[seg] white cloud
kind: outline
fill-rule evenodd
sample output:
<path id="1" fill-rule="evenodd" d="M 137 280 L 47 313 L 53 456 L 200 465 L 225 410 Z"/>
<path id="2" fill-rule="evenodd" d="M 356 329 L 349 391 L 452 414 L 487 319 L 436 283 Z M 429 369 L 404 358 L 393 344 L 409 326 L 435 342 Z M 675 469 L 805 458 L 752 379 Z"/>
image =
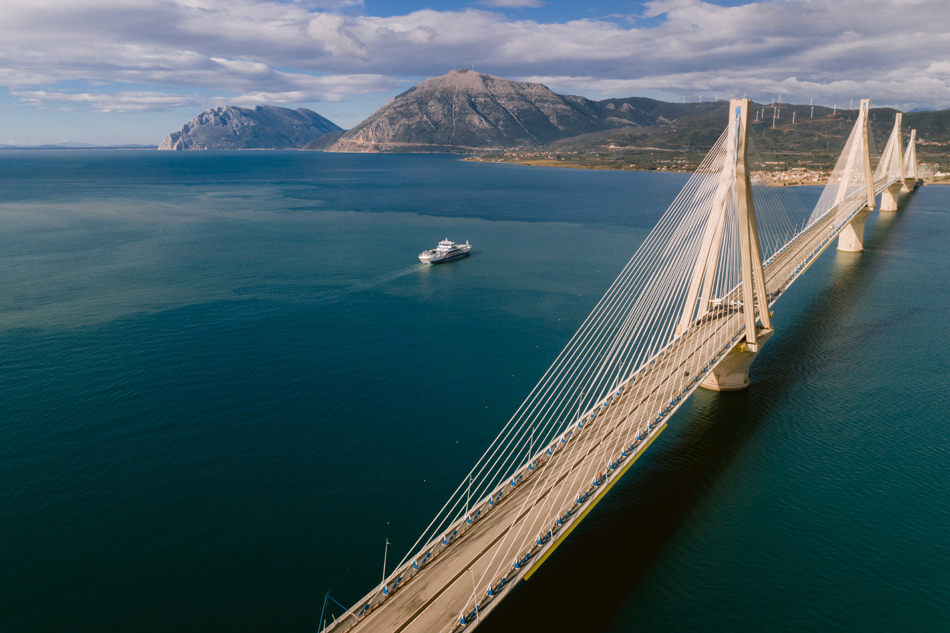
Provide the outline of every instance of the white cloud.
<path id="1" fill-rule="evenodd" d="M 314 11 L 341 11 L 349 9 L 362 9 L 366 6 L 364 0 L 289 0 L 293 3 Z"/>
<path id="2" fill-rule="evenodd" d="M 63 90 L 11 90 L 9 94 L 18 98 L 16 105 L 37 107 L 47 109 L 57 109 L 54 104 L 66 103 L 83 106 L 96 112 L 127 112 L 165 110 L 180 107 L 198 107 L 205 108 L 220 105 L 252 106 L 270 104 L 287 104 L 319 102 L 341 102 L 351 96 L 391 90 L 401 85 L 389 78 L 379 75 L 329 76 L 315 76 L 269 71 L 278 75 L 284 86 L 284 90 L 250 90 L 236 96 L 209 96 L 204 94 L 149 91 L 89 92 L 75 92 Z"/>
<path id="3" fill-rule="evenodd" d="M 105 112 L 124 112 L 169 109 L 175 107 L 192 106 L 202 102 L 202 95 L 184 95 L 139 91 L 130 91 L 115 93 L 72 93 L 52 91 L 11 91 L 10 93 L 20 98 L 17 105 L 33 106 L 48 109 L 75 109 L 73 108 L 53 108 L 52 103 L 67 103 L 83 105 L 94 111 Z"/>
<path id="4" fill-rule="evenodd" d="M 783 98 L 824 102 L 869 96 L 880 105 L 950 107 L 950 5 L 944 0 L 918 0 L 912 5 L 894 0 L 786 0 L 725 7 L 692 0 L 658 0 L 647 4 L 643 17 L 654 18 L 648 27 L 591 19 L 558 23 L 514 18 L 492 10 L 420 11 L 385 17 L 365 15 L 360 0 L 70 0 L 6 0 L 0 4 L 0 84 L 51 105 L 66 81 L 111 82 L 143 86 L 128 92 L 125 107 L 168 107 L 155 90 L 171 99 L 211 92 L 231 94 L 250 103 L 263 98 L 337 100 L 406 83 L 392 78 L 437 76 L 454 67 L 469 67 L 506 77 L 539 78 L 560 92 L 586 91 L 594 95 L 626 95 L 654 91 L 685 95 L 720 92 L 764 96 L 782 91 Z M 73 100 L 75 107 L 108 108 L 100 93 L 89 91 L 89 101 Z M 526 0 L 487 0 L 523 6 Z"/>
<path id="5" fill-rule="evenodd" d="M 655 17 L 681 9 L 691 9 L 697 7 L 702 3 L 698 0 L 656 0 L 643 3 L 645 8 L 643 16 L 647 18 Z"/>
<path id="6" fill-rule="evenodd" d="M 376 29 L 376 34 L 383 39 L 391 39 L 408 42 L 415 44 L 426 44 L 432 41 L 435 37 L 436 33 L 431 27 L 425 26 L 418 26 L 412 29 L 404 31 L 395 31 L 388 27 L 382 26 Z"/>
<path id="7" fill-rule="evenodd" d="M 476 4 L 492 8 L 539 8 L 546 4 L 540 0 L 480 0 L 474 4 Z"/>
<path id="8" fill-rule="evenodd" d="M 323 44 L 324 50 L 334 55 L 341 55 L 362 58 L 367 56 L 365 45 L 349 31 L 345 27 L 345 19 L 343 15 L 327 13 L 317 13 L 309 22 L 307 28 L 307 35 Z"/>

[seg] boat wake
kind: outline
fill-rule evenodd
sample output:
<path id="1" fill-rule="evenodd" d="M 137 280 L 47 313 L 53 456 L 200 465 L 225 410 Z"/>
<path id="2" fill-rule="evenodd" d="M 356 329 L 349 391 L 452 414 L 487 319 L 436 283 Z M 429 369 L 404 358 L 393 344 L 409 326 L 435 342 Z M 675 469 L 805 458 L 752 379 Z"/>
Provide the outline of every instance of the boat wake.
<path id="1" fill-rule="evenodd" d="M 386 274 L 374 279 L 360 283 L 355 284 L 349 288 L 352 290 L 360 290 L 372 288 L 388 282 L 393 281 L 402 277 L 423 271 L 428 267 L 426 264 L 418 263 L 407 267 L 403 269 Z"/>
<path id="2" fill-rule="evenodd" d="M 421 272 L 430 266 L 426 264 L 420 263 L 373 278 L 357 282 L 347 286 L 337 288 L 320 293 L 320 301 L 335 301 L 340 300 L 350 295 L 375 288 L 403 277 Z"/>

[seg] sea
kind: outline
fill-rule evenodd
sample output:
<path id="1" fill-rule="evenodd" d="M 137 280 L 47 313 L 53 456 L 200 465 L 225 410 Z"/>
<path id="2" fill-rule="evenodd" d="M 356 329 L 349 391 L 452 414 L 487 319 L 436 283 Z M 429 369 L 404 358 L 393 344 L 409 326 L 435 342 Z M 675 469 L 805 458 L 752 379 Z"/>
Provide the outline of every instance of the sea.
<path id="1" fill-rule="evenodd" d="M 685 174 L 540 168 L 471 162 L 441 155 L 349 155 L 306 152 L 84 151 L 0 151 L 0 632 L 313 632 L 363 595 L 401 558 L 587 315 L 687 180 Z M 530 581 L 519 586 L 481 625 L 485 633 L 517 630 L 632 631 L 950 631 L 950 187 L 923 186 L 898 213 L 872 213 L 863 253 L 826 252 L 774 307 L 776 333 L 752 366 L 750 389 L 735 394 L 698 391 L 649 450 Z M 446 238 L 473 245 L 471 258 L 427 268 L 416 256 Z M 816 202 L 819 188 L 795 188 L 806 208 Z"/>

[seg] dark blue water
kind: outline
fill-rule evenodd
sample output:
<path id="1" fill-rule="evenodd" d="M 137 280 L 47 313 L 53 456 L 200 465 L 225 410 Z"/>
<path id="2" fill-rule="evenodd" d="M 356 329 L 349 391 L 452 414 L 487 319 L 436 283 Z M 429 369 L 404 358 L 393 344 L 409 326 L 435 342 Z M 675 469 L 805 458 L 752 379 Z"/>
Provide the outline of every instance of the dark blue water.
<path id="1" fill-rule="evenodd" d="M 348 605 L 380 580 L 384 539 L 398 560 L 615 277 L 685 180 L 681 175 L 537 169 L 467 163 L 443 156 L 346 156 L 309 153 L 6 152 L 0 163 L 0 631 L 315 631 L 326 590 Z M 897 215 L 871 217 L 864 254 L 826 253 L 776 306 L 777 334 L 753 366 L 752 389 L 742 394 L 698 393 L 636 467 L 532 579 L 513 594 L 486 623 L 489 631 L 528 626 L 571 626 L 593 631 L 944 628 L 950 612 L 950 485 L 947 286 L 950 188 L 927 187 Z M 427 270 L 415 255 L 446 237 L 474 244 L 472 258 Z"/>

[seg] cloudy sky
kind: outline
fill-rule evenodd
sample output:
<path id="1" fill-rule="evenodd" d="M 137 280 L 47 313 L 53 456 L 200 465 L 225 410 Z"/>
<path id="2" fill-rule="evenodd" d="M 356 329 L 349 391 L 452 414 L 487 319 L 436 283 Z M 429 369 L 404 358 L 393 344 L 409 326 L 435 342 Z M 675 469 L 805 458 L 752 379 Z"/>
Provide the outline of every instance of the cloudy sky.
<path id="1" fill-rule="evenodd" d="M 421 80 L 463 67 L 512 79 L 543 82 L 557 92 L 597 98 L 638 95 L 677 101 L 745 94 L 764 102 L 780 95 L 786 101 L 840 106 L 868 95 L 875 106 L 950 108 L 950 0 L 782 0 L 755 2 L 732 0 L 685 0 L 627 1 L 493 0 L 428 2 L 424 0 L 1 0 L 0 5 L 0 144 L 34 144 L 63 142 L 155 144 L 199 112 L 211 106 L 272 104 L 313 109 L 349 129 L 397 94 Z"/>

